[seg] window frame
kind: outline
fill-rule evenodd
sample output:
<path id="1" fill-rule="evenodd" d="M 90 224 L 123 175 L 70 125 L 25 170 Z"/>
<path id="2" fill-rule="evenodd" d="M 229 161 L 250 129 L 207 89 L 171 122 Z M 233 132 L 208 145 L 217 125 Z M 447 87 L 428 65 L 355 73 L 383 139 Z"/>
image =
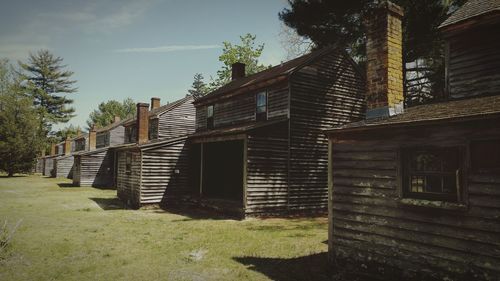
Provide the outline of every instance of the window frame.
<path id="1" fill-rule="evenodd" d="M 266 90 L 262 91 L 260 91 L 255 94 L 255 120 L 258 121 L 266 121 L 268 118 L 268 91 Z M 263 94 L 265 95 L 265 104 L 259 106 L 258 101 L 259 103 L 259 95 L 260 95 Z M 263 107 L 266 109 L 262 112 L 259 112 L 259 108 L 260 108 Z"/>
<path id="2" fill-rule="evenodd" d="M 399 181 L 400 189 L 400 197 L 406 199 L 425 200 L 432 201 L 456 203 L 461 203 L 465 202 L 466 180 L 467 168 L 467 148 L 462 145 L 450 145 L 448 146 L 418 146 L 404 147 L 400 148 L 399 153 L 400 177 Z M 424 171 L 412 171 L 410 167 L 411 165 L 411 158 L 417 151 L 438 151 L 443 154 L 443 150 L 456 150 L 457 158 L 458 176 L 455 171 L 455 193 L 423 192 L 416 192 L 410 191 L 411 186 L 410 181 L 412 175 L 419 176 L 440 176 L 442 181 L 446 175 L 450 176 L 451 172 L 439 171 L 440 172 Z M 444 158 L 440 157 L 441 161 Z"/>
<path id="3" fill-rule="evenodd" d="M 206 120 L 207 122 L 206 127 L 207 125 L 207 129 L 214 129 L 214 111 L 215 107 L 214 104 L 210 104 L 212 105 L 208 105 L 207 108 L 206 112 L 207 116 Z M 209 117 L 209 112 L 211 112 L 211 114 Z M 211 107 L 211 111 L 210 109 Z"/>
<path id="4" fill-rule="evenodd" d="M 125 173 L 128 175 L 130 175 L 132 171 L 132 153 L 130 152 L 126 152 L 125 155 Z"/>

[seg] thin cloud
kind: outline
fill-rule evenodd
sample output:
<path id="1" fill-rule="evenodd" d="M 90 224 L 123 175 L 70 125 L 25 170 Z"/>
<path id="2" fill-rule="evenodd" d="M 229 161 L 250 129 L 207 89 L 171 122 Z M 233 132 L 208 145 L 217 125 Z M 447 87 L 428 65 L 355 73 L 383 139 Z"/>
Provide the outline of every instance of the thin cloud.
<path id="1" fill-rule="evenodd" d="M 118 49 L 113 51 L 113 52 L 118 53 L 161 53 L 181 51 L 196 50 L 213 49 L 220 48 L 220 46 L 218 45 L 168 45 L 166 46 L 151 47 L 141 48 L 132 48 Z"/>

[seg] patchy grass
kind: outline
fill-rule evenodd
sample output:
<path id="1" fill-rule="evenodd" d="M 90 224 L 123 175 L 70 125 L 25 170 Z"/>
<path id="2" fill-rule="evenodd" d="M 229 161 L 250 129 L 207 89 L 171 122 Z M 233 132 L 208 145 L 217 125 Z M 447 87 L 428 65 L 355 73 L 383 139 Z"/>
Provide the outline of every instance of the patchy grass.
<path id="1" fill-rule="evenodd" d="M 46 178 L 37 176 L 0 178 L 0 221 L 7 220 L 11 222 L 22 221 L 12 240 L 9 255 L 0 262 L 0 280 L 269 280 L 328 280 L 326 255 L 327 223 L 326 218 L 306 219 L 253 219 L 242 221 L 215 218 L 208 215 L 195 212 L 180 212 L 172 213 L 159 210 L 129 210 L 117 199 L 113 190 L 71 187 L 68 180 Z"/>

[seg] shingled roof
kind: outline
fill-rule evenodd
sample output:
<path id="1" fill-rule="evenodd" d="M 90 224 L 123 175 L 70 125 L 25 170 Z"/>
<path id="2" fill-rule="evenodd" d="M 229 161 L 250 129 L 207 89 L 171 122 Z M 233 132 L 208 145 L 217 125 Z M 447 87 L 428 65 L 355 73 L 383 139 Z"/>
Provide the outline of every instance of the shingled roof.
<path id="1" fill-rule="evenodd" d="M 425 123 L 455 120 L 464 120 L 478 118 L 487 118 L 492 116 L 496 116 L 500 117 L 500 95 L 486 97 L 460 100 L 423 105 L 413 107 L 406 109 L 404 113 L 385 118 L 373 119 L 369 119 L 357 122 L 345 124 L 345 125 L 333 128 L 327 131 L 333 133 L 339 131 L 350 131 L 385 127 L 403 125 L 407 126 L 412 125 L 417 125 Z"/>
<path id="2" fill-rule="evenodd" d="M 443 28 L 475 17 L 489 13 L 496 12 L 500 12 L 500 0 L 469 0 L 461 7 L 457 10 L 447 19 L 438 27 Z"/>
<path id="3" fill-rule="evenodd" d="M 254 74 L 234 80 L 223 86 L 195 100 L 196 103 L 210 99 L 241 88 L 249 87 L 256 84 L 270 80 L 274 78 L 286 76 L 302 66 L 302 65 L 335 49 L 334 45 L 310 53 L 291 60 Z"/>

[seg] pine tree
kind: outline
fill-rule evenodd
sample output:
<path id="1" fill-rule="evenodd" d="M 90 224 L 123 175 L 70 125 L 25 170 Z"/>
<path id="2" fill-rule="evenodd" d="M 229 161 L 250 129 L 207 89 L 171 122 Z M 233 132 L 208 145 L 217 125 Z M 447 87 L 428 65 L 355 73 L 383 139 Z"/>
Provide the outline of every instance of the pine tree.
<path id="1" fill-rule="evenodd" d="M 207 92 L 207 85 L 203 82 L 204 78 L 202 74 L 200 73 L 196 73 L 194 76 L 194 80 L 191 87 L 192 88 L 187 91 L 195 98 L 197 98 L 202 96 L 206 94 Z"/>
<path id="2" fill-rule="evenodd" d="M 27 63 L 19 62 L 22 72 L 24 90 L 32 97 L 40 118 L 40 127 L 44 129 L 46 133 L 50 132 L 52 124 L 66 123 L 73 117 L 74 109 L 70 106 L 74 101 L 66 97 L 66 94 L 74 93 L 77 89 L 72 86 L 77 82 L 70 79 L 74 72 L 63 69 L 67 66 L 62 64 L 63 58 L 56 57 L 47 50 L 41 50 L 34 54 L 30 54 Z"/>

